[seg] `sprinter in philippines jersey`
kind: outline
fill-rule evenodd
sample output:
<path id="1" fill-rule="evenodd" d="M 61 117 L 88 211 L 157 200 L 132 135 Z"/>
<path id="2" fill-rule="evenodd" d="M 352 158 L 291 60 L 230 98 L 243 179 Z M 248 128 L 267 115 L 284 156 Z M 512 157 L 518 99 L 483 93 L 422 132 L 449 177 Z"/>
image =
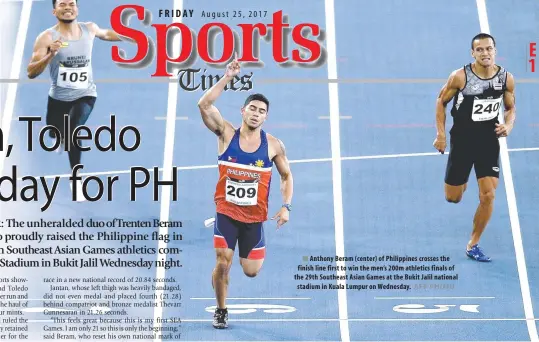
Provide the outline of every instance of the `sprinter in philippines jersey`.
<path id="1" fill-rule="evenodd" d="M 50 68 L 51 87 L 49 91 L 46 115 L 47 125 L 53 126 L 62 134 L 64 130 L 64 115 L 69 114 L 69 124 L 72 130 L 81 125 L 85 124 L 93 109 L 97 98 L 96 86 L 93 81 L 92 58 L 93 41 L 95 37 L 108 41 L 121 41 L 120 37 L 112 30 L 99 28 L 94 22 L 82 23 L 77 22 L 78 12 L 77 0 L 53 0 L 53 14 L 57 19 L 57 24 L 41 33 L 36 39 L 31 60 L 27 68 L 28 77 L 32 79 L 42 74 L 46 67 Z M 68 154 L 71 168 L 81 163 L 81 150 L 71 141 Z M 63 148 L 64 136 L 57 137 L 51 130 L 50 132 L 60 152 Z M 77 192 L 73 194 L 73 198 L 80 201 L 85 199 L 81 192 L 82 186 L 79 181 Z"/>
<path id="2" fill-rule="evenodd" d="M 238 129 L 224 119 L 214 103 L 225 87 L 239 74 L 240 66 L 237 57 L 228 65 L 224 76 L 202 96 L 198 103 L 203 122 L 218 138 L 218 167 L 219 173 L 214 198 L 216 206 L 216 215 L 213 226 L 213 244 L 216 252 L 217 260 L 212 275 L 212 284 L 215 291 L 217 306 L 214 313 L 213 326 L 218 329 L 228 328 L 228 313 L 226 305 L 226 295 L 228 288 L 229 274 L 235 249 L 238 243 L 240 261 L 244 274 L 253 278 L 259 273 L 266 255 L 266 248 L 263 226 L 268 217 L 268 203 L 273 164 L 280 174 L 280 186 L 283 202 L 278 211 L 272 218 L 277 221 L 277 228 L 288 222 L 293 190 L 293 180 L 283 142 L 262 130 L 262 126 L 268 116 L 270 102 L 263 94 L 253 94 L 247 97 L 241 109 L 242 124 Z"/>
<path id="3" fill-rule="evenodd" d="M 218 213 L 226 215 L 235 220 L 247 223 L 263 222 L 267 220 L 268 208 L 268 201 L 272 170 L 273 163 L 269 158 L 267 136 L 263 130 L 260 131 L 261 146 L 253 153 L 244 152 L 240 146 L 239 140 L 240 130 L 237 129 L 227 149 L 218 159 L 219 178 L 214 197 Z"/>
<path id="4" fill-rule="evenodd" d="M 461 202 L 473 166 L 479 187 L 479 203 L 472 222 L 472 233 L 466 248 L 466 255 L 477 261 L 487 262 L 491 260 L 478 245 L 481 236 L 492 214 L 494 200 L 500 172 L 499 157 L 500 148 L 499 139 L 507 137 L 512 130 L 515 118 L 514 77 L 502 67 L 495 63 L 496 48 L 494 38 L 490 35 L 482 33 L 472 38 L 471 45 L 471 53 L 476 61 L 453 72 L 439 94 L 437 101 L 436 114 L 437 135 L 433 145 L 439 152 L 444 153 L 446 146 L 445 123 L 445 113 L 447 104 L 453 99 L 452 113 L 453 125 L 450 131 L 450 150 L 445 173 L 445 197 L 448 202 L 455 203 Z"/>

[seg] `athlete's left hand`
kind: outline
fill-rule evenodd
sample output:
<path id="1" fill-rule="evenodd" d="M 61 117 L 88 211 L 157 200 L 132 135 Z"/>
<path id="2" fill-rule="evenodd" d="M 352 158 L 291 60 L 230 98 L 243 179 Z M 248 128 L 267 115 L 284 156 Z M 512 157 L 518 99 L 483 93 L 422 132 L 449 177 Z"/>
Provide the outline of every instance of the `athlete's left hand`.
<path id="1" fill-rule="evenodd" d="M 288 222 L 289 218 L 289 212 L 287 208 L 283 207 L 281 207 L 281 208 L 277 214 L 273 217 L 270 219 L 273 220 L 278 219 L 277 224 L 277 229 L 278 229 L 287 222 Z"/>
<path id="2" fill-rule="evenodd" d="M 495 131 L 498 137 L 507 137 L 510 133 L 513 127 L 512 125 L 506 124 L 496 124 L 496 128 Z"/>

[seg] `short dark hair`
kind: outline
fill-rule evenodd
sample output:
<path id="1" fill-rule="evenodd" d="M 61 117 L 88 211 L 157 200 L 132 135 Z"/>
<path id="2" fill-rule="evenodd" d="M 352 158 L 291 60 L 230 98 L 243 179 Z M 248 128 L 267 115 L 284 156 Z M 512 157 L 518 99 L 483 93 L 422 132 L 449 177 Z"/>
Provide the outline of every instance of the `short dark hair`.
<path id="1" fill-rule="evenodd" d="M 484 39 L 488 39 L 488 38 L 492 39 L 495 48 L 496 44 L 494 37 L 489 34 L 485 33 L 480 33 L 473 37 L 473 38 L 471 42 L 471 47 L 473 51 L 474 47 L 474 42 L 475 40 Z"/>
<path id="2" fill-rule="evenodd" d="M 54 9 L 57 1 L 57 0 L 52 0 L 53 7 Z M 76 0 L 75 1 L 78 5 L 78 0 Z"/>
<path id="3" fill-rule="evenodd" d="M 245 101 L 244 106 L 247 106 L 251 101 L 255 101 L 257 100 L 265 103 L 267 107 L 267 110 L 265 111 L 269 112 L 269 100 L 263 95 L 259 93 L 257 93 L 249 95 Z"/>

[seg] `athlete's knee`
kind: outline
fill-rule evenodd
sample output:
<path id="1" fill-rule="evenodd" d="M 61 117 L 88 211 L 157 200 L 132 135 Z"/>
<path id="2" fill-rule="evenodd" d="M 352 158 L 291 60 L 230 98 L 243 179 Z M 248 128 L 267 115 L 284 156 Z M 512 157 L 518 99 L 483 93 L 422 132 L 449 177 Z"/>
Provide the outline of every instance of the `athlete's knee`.
<path id="1" fill-rule="evenodd" d="M 216 263 L 217 267 L 225 269 L 229 269 L 230 268 L 232 263 L 231 260 L 226 257 L 217 257 L 217 259 Z"/>
<path id="2" fill-rule="evenodd" d="M 459 203 L 462 199 L 462 194 L 456 194 L 458 195 L 452 194 L 446 194 L 446 201 L 452 203 Z"/>
<path id="3" fill-rule="evenodd" d="M 257 276 L 260 270 L 248 270 L 244 269 L 244 274 L 248 277 L 253 278 Z"/>
<path id="4" fill-rule="evenodd" d="M 256 277 L 259 273 L 261 269 L 261 267 L 253 268 L 255 267 L 244 267 L 243 270 L 244 274 L 248 277 L 252 278 Z"/>
<path id="5" fill-rule="evenodd" d="M 483 204 L 488 204 L 486 205 L 493 203 L 495 198 L 495 191 L 494 189 L 490 189 L 492 190 L 481 191 L 479 195 L 480 203 Z"/>
<path id="6" fill-rule="evenodd" d="M 445 194 L 446 201 L 452 203 L 459 203 L 462 199 L 464 193 L 466 189 L 466 184 L 463 185 L 459 187 L 451 186 L 446 185 Z"/>
<path id="7" fill-rule="evenodd" d="M 252 278 L 256 277 L 259 273 L 262 267 L 262 266 L 264 259 L 240 259 L 240 261 L 244 274 L 249 277 Z"/>
<path id="8" fill-rule="evenodd" d="M 459 192 L 458 192 L 452 191 L 454 192 L 446 192 L 445 198 L 446 196 L 446 201 L 452 203 L 459 203 L 462 199 L 463 195 L 463 191 Z"/>
<path id="9" fill-rule="evenodd" d="M 232 257 L 228 255 L 224 252 L 217 252 L 216 265 L 216 271 L 220 274 L 227 274 L 229 271 L 231 267 L 232 261 Z"/>

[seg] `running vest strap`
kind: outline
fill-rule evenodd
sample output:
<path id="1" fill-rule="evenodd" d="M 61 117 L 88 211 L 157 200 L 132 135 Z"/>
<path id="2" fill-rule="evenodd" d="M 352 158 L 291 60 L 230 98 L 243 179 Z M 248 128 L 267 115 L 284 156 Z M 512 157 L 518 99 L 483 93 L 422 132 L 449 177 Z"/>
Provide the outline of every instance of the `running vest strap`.
<path id="1" fill-rule="evenodd" d="M 85 96 L 97 96 L 96 90 L 96 86 L 93 81 L 92 63 L 91 63 L 93 44 L 93 39 L 86 25 L 78 23 L 82 33 L 80 39 L 66 41 L 67 45 L 59 49 L 58 54 L 54 57 L 49 66 L 51 82 L 52 82 L 49 94 L 54 99 L 62 101 L 73 101 Z M 49 29 L 52 35 L 53 41 L 60 38 L 61 34 L 57 31 L 53 29 Z"/>
<path id="2" fill-rule="evenodd" d="M 503 67 L 499 66 L 499 70 L 492 78 L 486 79 L 481 79 L 474 73 L 470 64 L 464 66 L 466 81 L 465 87 L 455 95 L 451 112 L 454 122 L 451 133 L 467 132 L 476 133 L 483 133 L 495 135 L 494 131 L 496 123 L 499 123 L 498 117 L 503 111 L 502 103 L 506 85 L 507 72 Z"/>
<path id="3" fill-rule="evenodd" d="M 248 153 L 241 150 L 239 140 L 239 129 L 237 129 L 226 151 L 218 157 L 219 178 L 217 184 L 214 198 L 218 212 L 241 222 L 247 223 L 262 222 L 267 220 L 269 191 L 270 187 L 273 162 L 269 158 L 267 134 L 261 130 L 261 143 L 258 149 L 252 153 Z"/>

